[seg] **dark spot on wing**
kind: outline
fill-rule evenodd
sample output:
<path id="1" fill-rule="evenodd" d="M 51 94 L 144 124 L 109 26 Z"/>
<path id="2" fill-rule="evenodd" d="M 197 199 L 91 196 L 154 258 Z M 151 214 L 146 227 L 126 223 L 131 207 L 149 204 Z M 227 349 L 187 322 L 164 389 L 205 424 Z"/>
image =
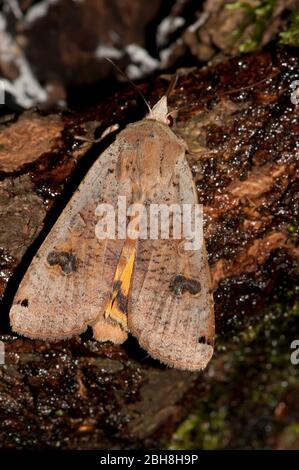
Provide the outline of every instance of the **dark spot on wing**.
<path id="1" fill-rule="evenodd" d="M 51 266 L 55 265 L 59 265 L 64 274 L 69 274 L 76 271 L 77 269 L 77 260 L 74 254 L 67 252 L 63 251 L 59 252 L 55 251 L 53 251 L 48 254 L 47 259 L 48 264 Z"/>
<path id="2" fill-rule="evenodd" d="M 211 345 L 212 347 L 213 343 L 211 341 L 204 336 L 200 336 L 198 340 L 198 343 L 203 344 Z"/>
<path id="3" fill-rule="evenodd" d="M 172 279 L 169 286 L 175 295 L 179 296 L 183 294 L 184 292 L 188 292 L 193 295 L 195 295 L 200 292 L 201 288 L 201 286 L 200 282 L 194 279 L 187 278 L 183 275 L 179 274 Z"/>

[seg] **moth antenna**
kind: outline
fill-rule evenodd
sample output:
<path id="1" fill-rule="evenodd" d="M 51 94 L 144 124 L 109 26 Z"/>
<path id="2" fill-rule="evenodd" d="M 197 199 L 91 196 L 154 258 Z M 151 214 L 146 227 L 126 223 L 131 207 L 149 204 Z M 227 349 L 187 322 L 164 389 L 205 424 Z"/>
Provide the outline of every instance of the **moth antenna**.
<path id="1" fill-rule="evenodd" d="M 178 75 L 176 74 L 174 75 L 173 76 L 170 81 L 166 94 L 167 99 L 169 96 L 175 88 L 178 80 Z"/>
<path id="2" fill-rule="evenodd" d="M 150 112 L 152 111 L 152 110 L 148 102 L 144 96 L 140 91 L 134 82 L 129 78 L 125 72 L 118 67 L 110 58 L 106 57 L 104 58 L 123 76 L 131 85 L 134 89 L 139 95 L 140 96 Z"/>
<path id="3" fill-rule="evenodd" d="M 188 103 L 190 104 L 177 108 L 176 108 L 171 111 L 167 113 L 167 117 L 180 111 L 183 109 L 189 108 L 191 106 L 196 104 L 196 102 L 192 102 L 194 103 Z"/>
<path id="4" fill-rule="evenodd" d="M 278 75 L 279 72 L 276 72 L 260 80 L 249 85 L 225 91 L 217 96 L 221 98 L 223 96 L 227 95 L 241 91 L 251 88 L 253 88 L 261 84 L 269 79 L 273 78 Z M 175 87 L 176 83 L 177 83 L 178 77 L 176 74 L 172 79 L 168 88 L 166 95 L 167 97 L 172 92 Z M 169 112 L 168 112 L 166 117 L 171 116 L 171 115 L 189 107 L 196 104 L 196 102 L 192 102 L 194 103 L 188 103 L 190 104 L 175 109 Z"/>
<path id="5" fill-rule="evenodd" d="M 168 98 L 171 93 L 172 93 L 176 86 L 178 81 L 178 74 L 174 74 L 170 82 L 166 93 L 166 97 Z M 167 113 L 166 117 L 168 118 L 169 116 L 172 117 L 172 115 L 180 111 L 180 110 L 190 106 L 190 104 L 184 106 L 183 107 L 177 108 Z"/>
<path id="6" fill-rule="evenodd" d="M 229 94 L 234 93 L 241 91 L 258 86 L 259 85 L 272 78 L 273 78 L 279 74 L 281 72 L 276 72 L 252 84 L 245 86 L 244 86 L 223 92 L 221 96 Z"/>

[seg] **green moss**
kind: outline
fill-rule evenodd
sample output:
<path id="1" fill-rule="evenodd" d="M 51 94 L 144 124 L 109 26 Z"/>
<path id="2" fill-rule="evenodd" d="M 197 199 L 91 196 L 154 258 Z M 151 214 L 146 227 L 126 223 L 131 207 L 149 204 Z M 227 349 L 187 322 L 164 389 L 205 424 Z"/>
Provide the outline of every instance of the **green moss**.
<path id="1" fill-rule="evenodd" d="M 244 13 L 244 20 L 235 33 L 235 38 L 241 39 L 246 29 L 251 26 L 251 36 L 243 41 L 239 46 L 239 52 L 244 53 L 251 52 L 257 50 L 260 46 L 263 34 L 270 19 L 277 1 L 277 0 L 259 0 L 254 3 L 250 3 L 237 1 L 227 5 L 226 8 L 230 10 L 241 9 Z"/>
<path id="2" fill-rule="evenodd" d="M 290 20 L 286 31 L 280 33 L 280 43 L 286 45 L 299 46 L 299 9 L 298 9 L 290 16 Z"/>
<path id="3" fill-rule="evenodd" d="M 199 399 L 193 411 L 179 427 L 173 436 L 169 449 L 219 449 L 268 448 L 275 447 L 275 436 L 289 427 L 289 423 L 275 417 L 275 413 L 279 404 L 284 402 L 284 396 L 293 393 L 297 396 L 299 388 L 299 366 L 292 365 L 290 361 L 290 343 L 298 337 L 299 302 L 294 301 L 296 293 L 293 289 L 283 295 L 285 302 L 290 301 L 288 306 L 284 303 L 272 303 L 263 313 L 255 317 L 246 316 L 237 318 L 231 323 L 229 332 L 217 338 L 217 350 L 210 366 L 210 373 L 205 381 L 209 387 L 209 392 Z M 299 425 L 295 423 L 286 435 L 299 433 Z M 294 436 L 290 442 L 294 442 Z"/>
<path id="4" fill-rule="evenodd" d="M 177 430 L 173 437 L 172 441 L 169 447 L 169 450 L 191 450 L 194 446 L 194 442 L 201 442 L 201 448 L 205 450 L 212 450 L 217 449 L 221 446 L 222 442 L 227 440 L 229 437 L 229 432 L 226 425 L 226 410 L 224 409 L 213 410 L 209 416 L 209 420 L 205 419 L 199 415 L 190 415 Z M 207 400 L 205 405 L 208 406 Z"/>
<path id="5" fill-rule="evenodd" d="M 280 448 L 284 449 L 285 448 L 293 450 L 297 450 L 298 448 L 299 434 L 299 424 L 295 423 L 292 423 L 286 427 L 280 437 Z"/>
<path id="6" fill-rule="evenodd" d="M 298 235 L 299 233 L 299 226 L 296 224 L 289 224 L 287 227 L 288 232 L 292 235 Z"/>
<path id="7" fill-rule="evenodd" d="M 171 450 L 189 449 L 189 437 L 193 430 L 196 429 L 199 424 L 199 416 L 191 414 L 178 428 L 173 436 L 173 440 L 169 447 L 170 451 Z"/>
<path id="8" fill-rule="evenodd" d="M 289 428 L 296 437 L 299 437 L 299 424 L 295 423 L 297 424 L 293 424 L 289 426 Z"/>

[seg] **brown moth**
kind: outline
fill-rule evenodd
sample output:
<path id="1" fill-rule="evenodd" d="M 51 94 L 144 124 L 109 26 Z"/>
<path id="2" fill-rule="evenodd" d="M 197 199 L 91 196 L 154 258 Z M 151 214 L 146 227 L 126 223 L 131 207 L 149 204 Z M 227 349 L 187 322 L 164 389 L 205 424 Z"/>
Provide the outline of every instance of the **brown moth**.
<path id="1" fill-rule="evenodd" d="M 132 203 L 144 204 L 148 208 L 152 204 L 170 203 L 195 204 L 198 200 L 190 169 L 185 156 L 187 148 L 185 142 L 174 134 L 167 124 L 168 109 L 165 95 L 142 121 L 127 126 L 117 137 L 114 143 L 102 153 L 89 171 L 36 254 L 16 293 L 10 313 L 11 326 L 14 331 L 30 338 L 59 339 L 82 333 L 90 325 L 97 340 L 121 343 L 126 339 L 129 331 L 137 338 L 140 344 L 151 356 L 172 367 L 188 370 L 203 369 L 212 356 L 214 339 L 214 317 L 210 273 L 204 243 L 198 250 L 188 251 L 182 249 L 183 239 L 133 239 L 127 235 L 125 239 L 100 239 L 95 236 L 95 228 L 98 222 L 97 207 L 100 202 L 116 207 L 119 195 L 125 197 L 128 205 Z"/>

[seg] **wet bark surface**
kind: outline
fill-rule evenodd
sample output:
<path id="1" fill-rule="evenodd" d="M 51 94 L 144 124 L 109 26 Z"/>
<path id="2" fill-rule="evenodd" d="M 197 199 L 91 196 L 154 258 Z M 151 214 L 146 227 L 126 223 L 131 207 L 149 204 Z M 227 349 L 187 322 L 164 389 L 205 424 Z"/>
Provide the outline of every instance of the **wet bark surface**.
<path id="1" fill-rule="evenodd" d="M 115 61 L 133 80 L 144 79 L 149 76 L 180 67 L 221 61 L 225 58 L 237 56 L 245 52 L 253 52 L 280 40 L 280 32 L 287 30 L 291 13 L 295 14 L 299 6 L 298 0 L 248 0 L 244 2 L 221 0 L 152 0 L 148 2 L 141 0 L 129 1 L 87 0 L 83 2 L 64 0 L 53 2 L 33 0 L 19 0 L 11 2 L 2 2 L 4 11 L 0 13 L 0 75 L 9 82 L 7 89 L 15 106 L 29 107 L 39 104 L 45 107 L 66 102 L 76 109 L 83 105 L 99 100 L 107 95 L 107 90 L 117 90 L 117 82 L 123 78 L 104 58 L 108 57 Z M 296 43 L 296 36 L 293 41 L 285 39 L 286 43 Z"/>
<path id="2" fill-rule="evenodd" d="M 0 127 L 0 226 L 0 287 L 2 296 L 0 322 L 1 339 L 5 345 L 5 365 L 0 366 L 0 440 L 3 447 L 76 449 L 153 448 L 165 445 L 178 424 L 192 408 L 195 398 L 209 396 L 211 376 L 221 379 L 223 372 L 219 364 L 224 353 L 219 348 L 206 371 L 197 374 L 168 369 L 148 357 L 132 337 L 122 346 L 96 343 L 89 332 L 66 341 L 51 343 L 20 338 L 10 331 L 8 317 L 10 302 L 19 282 L 35 251 L 86 171 L 104 148 L 113 140 L 113 134 L 99 144 L 91 144 L 77 138 L 97 136 L 110 125 L 118 123 L 121 127 L 144 116 L 144 107 L 130 88 L 81 113 L 65 111 L 55 112 L 32 111 L 7 117 Z M 182 70 L 177 86 L 170 99 L 170 109 L 179 108 L 173 130 L 185 139 L 189 148 L 188 158 L 198 190 L 199 200 L 204 206 L 205 225 L 204 230 L 213 280 L 216 315 L 217 342 L 229 337 L 232 321 L 237 318 L 239 326 L 233 333 L 241 335 L 243 321 L 250 316 L 256 316 L 258 323 L 263 321 L 263 309 L 278 291 L 281 298 L 298 283 L 298 251 L 296 235 L 298 212 L 298 189 L 296 181 L 296 166 L 298 162 L 298 106 L 291 102 L 291 84 L 299 74 L 298 57 L 292 50 L 278 49 L 273 52 L 261 52 L 214 65 L 201 70 Z M 169 79 L 165 76 L 139 87 L 152 105 L 165 92 Z"/>

